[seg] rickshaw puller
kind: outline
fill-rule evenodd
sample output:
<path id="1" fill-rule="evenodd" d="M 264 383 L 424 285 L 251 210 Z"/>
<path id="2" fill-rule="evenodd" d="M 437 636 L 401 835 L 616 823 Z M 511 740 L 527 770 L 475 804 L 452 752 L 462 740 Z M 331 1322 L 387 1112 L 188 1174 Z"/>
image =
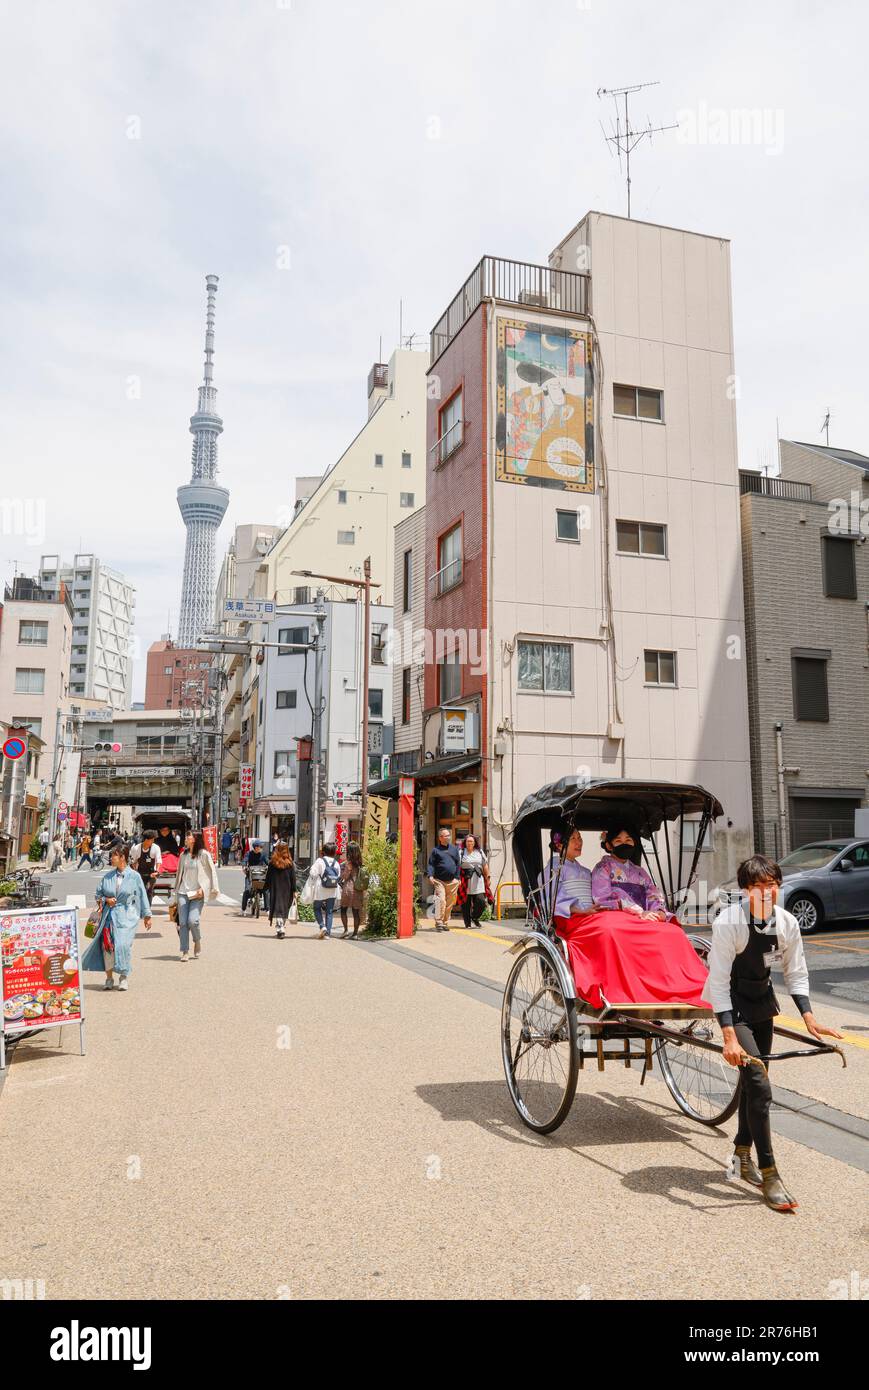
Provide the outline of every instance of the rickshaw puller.
<path id="1" fill-rule="evenodd" d="M 773 1157 L 769 1117 L 772 1093 L 766 1069 L 749 1060 L 770 1054 L 773 1037 L 773 1020 L 780 1011 L 770 977 L 773 965 L 781 966 L 785 983 L 811 1036 L 840 1038 L 842 1034 L 815 1021 L 809 996 L 809 980 L 799 925 L 795 917 L 777 904 L 782 875 L 778 864 L 758 854 L 741 863 L 736 880 L 746 900 L 726 907 L 714 920 L 708 964 L 710 973 L 702 996 L 712 1005 L 722 1029 L 724 1061 L 742 1069 L 737 1131 L 730 1174 L 762 1188 L 763 1200 L 775 1211 L 791 1211 L 798 1205 L 783 1184 Z M 758 1165 L 751 1158 L 752 1142 L 757 1152 Z"/>

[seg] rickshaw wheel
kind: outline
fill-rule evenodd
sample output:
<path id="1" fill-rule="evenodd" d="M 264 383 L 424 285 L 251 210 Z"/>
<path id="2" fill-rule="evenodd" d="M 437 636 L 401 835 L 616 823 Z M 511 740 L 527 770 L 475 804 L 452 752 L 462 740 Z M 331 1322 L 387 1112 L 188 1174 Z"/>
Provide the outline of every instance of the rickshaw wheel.
<path id="1" fill-rule="evenodd" d="M 545 1134 L 554 1130 L 563 1122 L 574 1099 L 578 1070 L 578 1049 L 576 1001 L 565 997 L 546 952 L 539 946 L 531 946 L 516 959 L 507 982 L 502 1009 L 502 1057 L 510 1096 L 523 1123 L 538 1133 Z"/>
<path id="2" fill-rule="evenodd" d="M 684 1041 L 679 1044 L 659 1039 L 657 1046 L 657 1058 L 665 1082 L 679 1109 L 687 1116 L 709 1127 L 721 1124 L 736 1111 L 739 1101 L 740 1071 L 725 1063 L 721 1054 L 692 1044 L 692 1036 L 699 1036 L 709 1041 L 722 1043 L 721 1029 L 713 1015 L 712 1019 L 693 1019 L 681 1029 Z"/>

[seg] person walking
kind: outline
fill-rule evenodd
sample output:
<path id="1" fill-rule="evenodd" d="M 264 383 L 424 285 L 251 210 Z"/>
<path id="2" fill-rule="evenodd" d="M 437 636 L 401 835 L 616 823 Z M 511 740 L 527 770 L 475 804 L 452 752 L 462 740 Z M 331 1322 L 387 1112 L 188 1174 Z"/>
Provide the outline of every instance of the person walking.
<path id="1" fill-rule="evenodd" d="M 279 842 L 272 853 L 265 880 L 265 890 L 268 896 L 270 925 L 274 921 L 276 937 L 281 938 L 285 937 L 285 923 L 290 913 L 296 892 L 296 876 L 292 857 L 287 846 Z"/>
<path id="2" fill-rule="evenodd" d="M 244 885 L 242 898 L 240 915 L 244 916 L 252 893 L 252 885 L 249 870 L 252 867 L 267 865 L 267 859 L 261 845 L 258 841 L 251 841 L 250 847 L 244 856 L 243 863 L 245 871 Z M 263 906 L 269 911 L 269 902 L 268 895 L 263 886 Z"/>
<path id="3" fill-rule="evenodd" d="M 362 919 L 366 881 L 365 872 L 363 868 L 361 847 L 356 841 L 350 841 L 347 847 L 346 858 L 341 868 L 340 884 L 341 888 L 340 913 L 345 939 L 349 933 L 348 913 L 353 912 L 353 939 L 358 937 Z"/>
<path id="4" fill-rule="evenodd" d="M 220 842 L 221 860 L 221 865 L 225 868 L 229 863 L 229 856 L 233 841 L 233 837 L 231 832 L 228 827 L 225 827 L 222 833 Z"/>
<path id="5" fill-rule="evenodd" d="M 82 957 L 82 969 L 86 971 L 105 971 L 106 978 L 104 988 L 111 991 L 114 987 L 114 970 L 119 972 L 119 990 L 126 991 L 132 966 L 132 943 L 141 919 L 147 931 L 151 926 L 150 907 L 141 877 L 128 864 L 126 849 L 122 847 L 112 852 L 112 866 L 105 872 L 97 888 L 96 900 L 101 912 L 94 938 Z"/>
<path id="6" fill-rule="evenodd" d="M 63 860 L 63 844 L 61 831 L 58 829 L 51 843 L 51 858 L 49 872 L 54 873 L 61 867 Z"/>
<path id="7" fill-rule="evenodd" d="M 131 866 L 136 869 L 143 881 L 149 901 L 149 903 L 152 899 L 156 877 L 160 870 L 162 862 L 162 856 L 156 841 L 155 831 L 149 829 L 144 831 L 141 842 L 133 846 L 130 855 Z"/>
<path id="8" fill-rule="evenodd" d="M 91 870 L 94 866 L 91 851 L 91 840 L 89 834 L 85 833 L 82 837 L 80 843 L 80 857 L 76 871 L 79 871 L 86 859 Z"/>
<path id="9" fill-rule="evenodd" d="M 241 840 L 238 831 L 234 831 L 231 840 L 231 845 L 230 862 L 238 865 L 241 861 Z"/>
<path id="10" fill-rule="evenodd" d="M 467 833 L 461 854 L 460 867 L 461 877 L 464 894 L 462 905 L 463 918 L 466 929 L 477 928 L 486 906 L 489 892 L 489 873 L 487 855 L 477 844 L 475 835 Z"/>
<path id="11" fill-rule="evenodd" d="M 50 839 L 49 829 L 47 825 L 44 825 L 39 832 L 40 860 L 46 860 L 48 855 L 48 851 Z"/>
<path id="12" fill-rule="evenodd" d="M 315 860 L 310 870 L 313 892 L 313 909 L 318 926 L 320 939 L 331 937 L 335 902 L 340 889 L 341 868 L 335 856 L 335 843 L 330 841 L 323 845 L 320 856 Z"/>
<path id="13" fill-rule="evenodd" d="M 431 852 L 426 871 L 434 891 L 434 907 L 436 931 L 449 931 L 448 921 L 457 896 L 460 880 L 460 853 L 457 847 L 451 843 L 451 833 L 448 827 L 440 827 L 437 843 Z"/>
<path id="14" fill-rule="evenodd" d="M 189 938 L 192 933 L 194 944 L 194 958 L 201 956 L 201 914 L 206 900 L 213 899 L 219 894 L 219 883 L 213 859 L 205 847 L 204 838 L 201 831 L 188 831 L 185 838 L 185 847 L 180 856 L 176 872 L 175 885 L 177 914 L 180 942 L 180 960 L 186 963 L 189 958 Z"/>

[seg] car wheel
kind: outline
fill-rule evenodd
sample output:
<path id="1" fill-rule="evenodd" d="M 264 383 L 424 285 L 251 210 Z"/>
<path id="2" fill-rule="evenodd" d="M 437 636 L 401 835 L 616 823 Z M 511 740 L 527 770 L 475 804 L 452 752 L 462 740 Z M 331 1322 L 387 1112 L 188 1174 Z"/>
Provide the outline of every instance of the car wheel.
<path id="1" fill-rule="evenodd" d="M 796 917 L 803 935 L 810 934 L 823 924 L 824 912 L 821 903 L 811 894 L 800 892 L 788 903 L 788 910 Z"/>

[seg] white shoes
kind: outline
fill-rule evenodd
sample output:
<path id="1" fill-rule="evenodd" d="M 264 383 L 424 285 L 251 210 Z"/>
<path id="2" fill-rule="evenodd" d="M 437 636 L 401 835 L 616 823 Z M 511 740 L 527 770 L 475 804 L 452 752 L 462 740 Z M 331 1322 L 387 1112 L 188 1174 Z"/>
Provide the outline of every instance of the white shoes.
<path id="1" fill-rule="evenodd" d="M 180 955 L 180 960 L 185 963 L 189 960 L 189 956 L 188 952 L 182 952 Z"/>
<path id="2" fill-rule="evenodd" d="M 128 988 L 128 981 L 126 976 L 121 976 L 118 987 L 120 991 L 126 991 Z"/>
<path id="3" fill-rule="evenodd" d="M 108 976 L 104 984 L 104 990 L 112 990 L 114 987 L 114 982 L 113 978 L 108 978 Z"/>

